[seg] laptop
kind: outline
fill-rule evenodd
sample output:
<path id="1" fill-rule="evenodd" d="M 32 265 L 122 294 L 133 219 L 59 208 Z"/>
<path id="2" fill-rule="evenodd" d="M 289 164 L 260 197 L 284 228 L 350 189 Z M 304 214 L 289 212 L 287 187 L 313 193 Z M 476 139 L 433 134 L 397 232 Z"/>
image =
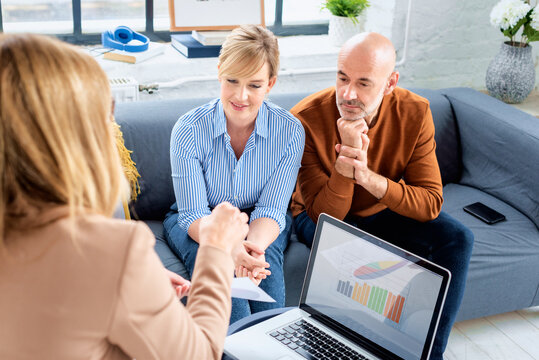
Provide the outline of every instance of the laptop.
<path id="1" fill-rule="evenodd" d="M 225 343 L 224 353 L 234 359 L 369 359 L 428 359 L 442 310 L 451 276 L 449 271 L 435 264 L 343 222 L 325 214 L 321 214 L 318 221 L 303 287 L 299 306 L 227 337 Z"/>

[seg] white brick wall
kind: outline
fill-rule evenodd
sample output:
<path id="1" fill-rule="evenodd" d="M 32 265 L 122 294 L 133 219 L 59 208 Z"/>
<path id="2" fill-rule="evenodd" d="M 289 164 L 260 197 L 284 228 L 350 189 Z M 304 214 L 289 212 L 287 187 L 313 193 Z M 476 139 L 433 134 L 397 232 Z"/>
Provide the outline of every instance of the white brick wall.
<path id="1" fill-rule="evenodd" d="M 393 24 L 396 2 L 396 0 L 388 0 L 380 1 L 372 0 L 370 6 L 367 11 L 366 18 L 365 31 L 374 31 L 378 32 L 387 37 L 391 39 L 392 37 Z M 408 1 L 406 0 L 399 0 L 402 1 Z"/>
<path id="2" fill-rule="evenodd" d="M 485 89 L 485 74 L 490 61 L 498 51 L 502 42 L 506 40 L 498 29 L 490 25 L 489 20 L 490 10 L 499 1 L 495 0 L 413 0 L 407 60 L 399 69 L 401 76 L 400 84 L 404 86 L 435 88 L 463 86 L 479 89 Z M 404 38 L 405 22 L 408 0 L 398 0 L 395 5 L 392 32 L 392 40 L 397 48 L 398 54 L 402 54 L 402 49 Z M 532 43 L 534 60 L 537 65 L 539 42 Z"/>

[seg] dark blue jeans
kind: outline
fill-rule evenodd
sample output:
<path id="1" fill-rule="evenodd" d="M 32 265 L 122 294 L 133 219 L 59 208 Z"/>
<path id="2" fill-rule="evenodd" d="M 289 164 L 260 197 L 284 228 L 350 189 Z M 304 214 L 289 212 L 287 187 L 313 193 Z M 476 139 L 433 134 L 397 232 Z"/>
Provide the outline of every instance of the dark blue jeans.
<path id="1" fill-rule="evenodd" d="M 287 214 L 285 228 L 277 238 L 265 251 L 265 259 L 270 265 L 271 275 L 261 281 L 260 286 L 263 290 L 277 301 L 273 303 L 254 301 L 236 298 L 232 298 L 232 309 L 230 323 L 231 324 L 254 313 L 270 309 L 284 307 L 285 303 L 285 286 L 283 268 L 284 254 L 290 235 L 292 221 L 291 217 Z M 165 237 L 169 245 L 172 250 L 184 264 L 190 276 L 192 276 L 199 244 L 189 237 L 187 233 L 180 228 L 177 223 L 178 215 L 177 211 L 170 211 L 167 215 L 164 221 Z"/>
<path id="2" fill-rule="evenodd" d="M 449 270 L 452 276 L 430 358 L 436 360 L 443 360 L 443 354 L 464 293 L 468 267 L 473 245 L 474 234 L 466 227 L 449 215 L 443 212 L 434 220 L 424 223 L 405 217 L 386 209 L 374 215 L 364 218 L 348 216 L 344 221 L 363 230 L 433 262 Z M 310 247 L 312 243 L 316 226 L 306 213 L 302 212 L 295 219 L 295 228 L 299 240 Z"/>

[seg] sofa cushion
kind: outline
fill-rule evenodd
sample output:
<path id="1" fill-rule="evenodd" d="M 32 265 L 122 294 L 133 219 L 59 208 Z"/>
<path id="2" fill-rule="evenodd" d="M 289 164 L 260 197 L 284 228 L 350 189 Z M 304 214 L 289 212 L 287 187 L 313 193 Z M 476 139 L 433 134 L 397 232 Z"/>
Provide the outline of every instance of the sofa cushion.
<path id="1" fill-rule="evenodd" d="M 153 232 L 156 238 L 156 242 L 154 248 L 156 252 L 161 260 L 164 266 L 169 270 L 174 272 L 178 274 L 189 281 L 190 277 L 184 265 L 176 256 L 169 247 L 167 242 L 164 236 L 164 230 L 163 225 L 161 221 L 154 221 L 150 220 L 145 222 Z"/>
<path id="2" fill-rule="evenodd" d="M 539 187 L 537 183 L 539 172 L 539 119 L 512 107 L 494 98 L 471 89 L 461 88 L 441 90 L 451 102 L 459 129 L 462 146 L 462 153 L 463 171 L 460 183 L 480 189 L 508 203 L 526 215 L 539 227 Z"/>
<path id="3" fill-rule="evenodd" d="M 464 224 L 474 233 L 475 239 L 468 276 L 466 289 L 457 321 L 511 311 L 531 306 L 539 288 L 539 232 L 531 220 L 516 209 L 504 202 L 480 190 L 467 186 L 455 184 L 450 184 L 444 187 L 444 203 L 442 209 Z M 505 215 L 507 220 L 491 225 L 485 223 L 464 211 L 462 207 L 479 201 Z"/>
<path id="4" fill-rule="evenodd" d="M 153 102 L 142 102 L 120 103 L 116 105 L 115 117 L 123 132 L 126 148 L 133 151 L 132 158 L 136 165 L 141 177 L 139 181 L 141 188 L 141 193 L 136 201 L 131 204 L 131 211 L 133 219 L 156 220 L 162 220 L 168 209 L 174 201 L 169 152 L 171 131 L 178 118 L 186 112 L 210 100 L 208 99 L 177 99 Z"/>
<path id="5" fill-rule="evenodd" d="M 312 93 L 290 93 L 288 94 L 269 94 L 268 100 L 288 111 L 294 106 L 301 100 L 306 97 Z"/>
<path id="6" fill-rule="evenodd" d="M 462 169 L 459 136 L 451 105 L 448 99 L 437 90 L 421 89 L 410 88 L 409 90 L 429 100 L 431 110 L 435 126 L 436 153 L 442 177 L 443 184 L 458 182 L 460 178 Z"/>

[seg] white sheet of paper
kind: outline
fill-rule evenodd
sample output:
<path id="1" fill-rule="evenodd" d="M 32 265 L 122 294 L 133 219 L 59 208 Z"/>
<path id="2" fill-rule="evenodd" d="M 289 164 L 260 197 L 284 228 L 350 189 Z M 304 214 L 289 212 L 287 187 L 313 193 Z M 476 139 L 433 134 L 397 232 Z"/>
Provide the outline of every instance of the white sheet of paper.
<path id="1" fill-rule="evenodd" d="M 275 300 L 259 287 L 254 284 L 248 277 L 241 277 L 239 278 L 234 278 L 232 284 L 232 297 L 240 298 L 265 302 L 275 302 Z"/>

